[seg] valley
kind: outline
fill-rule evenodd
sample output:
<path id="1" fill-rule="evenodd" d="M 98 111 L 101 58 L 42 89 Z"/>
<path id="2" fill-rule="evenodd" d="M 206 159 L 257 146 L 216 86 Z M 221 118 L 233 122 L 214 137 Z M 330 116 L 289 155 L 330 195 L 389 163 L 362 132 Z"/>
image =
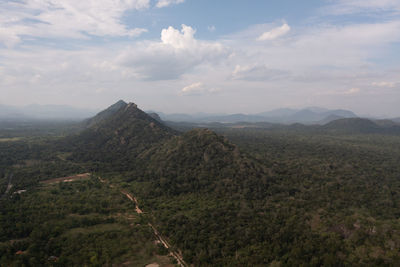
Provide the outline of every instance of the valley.
<path id="1" fill-rule="evenodd" d="M 0 267 L 293 267 L 400 266 L 400 0 L 267 0 L 196 0 L 0 0 Z"/>
<path id="2" fill-rule="evenodd" d="M 362 119 L 342 118 L 321 126 L 293 124 L 283 125 L 251 123 L 232 124 L 196 123 L 165 122 L 140 110 L 135 104 L 120 101 L 91 118 L 69 126 L 62 124 L 42 128 L 33 126 L 0 130 L 0 135 L 11 139 L 0 142 L 0 193 L 5 196 L 0 200 L 0 266 L 35 266 L 145 266 L 149 264 L 191 266 L 345 266 L 360 265 L 393 266 L 400 261 L 400 138 L 396 124 L 379 124 Z"/>
<path id="3" fill-rule="evenodd" d="M 151 223 L 148 223 L 149 227 L 152 229 L 155 236 L 159 242 L 161 244 L 168 250 L 170 251 L 169 255 L 175 259 L 179 265 L 183 267 L 188 266 L 183 259 L 181 253 L 174 250 L 168 242 L 159 232 Z M 134 203 L 135 207 L 135 210 L 137 214 L 143 214 L 143 211 L 139 208 L 139 204 L 136 198 L 126 191 L 124 190 L 120 190 L 121 194 L 125 195 L 130 201 Z M 98 176 L 99 181 L 103 183 L 108 184 L 110 188 L 115 188 L 115 185 L 111 184 L 109 184 L 103 179 L 99 177 Z"/>

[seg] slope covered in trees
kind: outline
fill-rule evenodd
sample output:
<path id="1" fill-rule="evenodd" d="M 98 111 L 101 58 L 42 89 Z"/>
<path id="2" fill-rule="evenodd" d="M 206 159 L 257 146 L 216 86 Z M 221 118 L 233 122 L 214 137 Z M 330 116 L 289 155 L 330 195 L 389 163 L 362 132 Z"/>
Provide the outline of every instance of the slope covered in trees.
<path id="1" fill-rule="evenodd" d="M 138 109 L 136 105 L 119 102 L 86 125 L 80 133 L 67 138 L 37 139 L 0 142 L 3 149 L 0 164 L 5 167 L 1 180 L 4 188 L 9 173 L 13 173 L 16 182 L 12 190 L 2 202 L 0 221 L 5 230 L 1 234 L 0 246 L 5 256 L 1 263 L 32 263 L 51 264 L 46 260 L 53 255 L 72 265 L 77 265 L 79 261 L 90 264 L 92 255 L 99 264 L 120 263 L 133 255 L 127 251 L 136 244 L 126 241 L 125 236 L 139 239 L 147 244 L 146 238 L 154 238 L 145 229 L 135 232 L 118 220 L 106 221 L 119 213 L 130 210 L 111 189 L 92 181 L 49 188 L 37 187 L 37 181 L 75 173 L 91 171 L 136 196 L 144 213 L 136 217 L 142 226 L 150 222 L 166 237 L 176 251 L 181 251 L 185 261 L 196 266 L 297 266 L 394 265 L 400 261 L 400 166 L 400 137 L 393 133 L 387 135 L 361 130 L 376 125 L 363 121 L 340 121 L 327 124 L 328 130 L 315 129 L 309 131 L 306 126 L 278 127 L 267 129 L 215 127 L 218 134 L 205 128 L 179 133 Z M 112 224 L 92 228 L 83 221 L 76 231 L 76 221 L 68 216 L 76 213 L 87 216 L 94 213 L 99 225 Z M 81 251 L 75 234 L 82 231 L 79 241 L 92 248 L 87 259 Z M 47 225 L 50 231 L 38 226 L 44 223 L 48 214 L 50 219 Z M 109 247 L 96 246 L 95 242 L 106 242 L 110 239 Z M 114 240 L 124 241 L 120 248 L 113 247 Z M 149 246 L 148 255 L 149 259 L 157 253 Z M 34 221 L 27 220 L 37 212 L 41 214 Z M 29 189 L 24 194 L 13 194 L 19 189 Z M 9 240 L 26 240 L 17 246 Z M 66 206 L 61 211 L 55 206 L 53 202 Z M 21 258 L 14 253 L 20 250 L 26 253 Z M 343 131 L 353 126 L 355 131 Z M 12 217 L 21 222 L 17 225 Z"/>
<path id="2" fill-rule="evenodd" d="M 156 144 L 163 142 L 173 136 L 176 132 L 140 110 L 133 102 L 128 104 L 120 101 L 86 122 L 87 127 L 80 133 L 65 140 L 63 145 L 65 150 L 73 152 L 70 159 L 76 162 L 85 162 L 94 169 L 125 170 L 131 168 L 137 155 Z"/>

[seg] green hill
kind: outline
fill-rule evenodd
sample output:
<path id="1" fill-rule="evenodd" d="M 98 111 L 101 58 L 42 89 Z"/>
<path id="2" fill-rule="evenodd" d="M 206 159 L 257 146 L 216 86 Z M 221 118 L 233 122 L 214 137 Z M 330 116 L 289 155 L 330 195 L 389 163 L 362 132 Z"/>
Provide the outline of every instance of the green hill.
<path id="1" fill-rule="evenodd" d="M 154 239 L 147 227 L 149 222 L 168 241 L 174 251 L 180 251 L 185 261 L 196 266 L 393 266 L 400 260 L 400 178 L 400 147 L 399 136 L 393 134 L 396 125 L 387 121 L 377 122 L 364 119 L 340 119 L 323 126 L 308 126 L 300 124 L 262 128 L 221 127 L 215 126 L 219 134 L 207 129 L 195 129 L 180 134 L 139 109 L 134 103 L 119 102 L 85 122 L 82 132 L 66 138 L 8 141 L 1 143 L 1 164 L 4 169 L 0 182 L 4 192 L 12 176 L 13 187 L 3 198 L 0 221 L 5 226 L 0 233 L 0 251 L 5 255 L 0 260 L 6 266 L 19 263 L 18 258 L 26 261 L 45 263 L 50 256 L 60 257 L 60 262 L 67 263 L 81 261 L 86 263 L 97 257 L 99 265 L 116 264 L 136 255 L 145 255 L 149 260 L 166 251 L 155 252 Z M 90 172 L 94 174 L 90 181 L 63 183 L 48 188 L 38 185 L 37 181 L 71 175 L 76 173 Z M 125 192 L 132 194 L 143 212 L 137 215 L 136 224 L 119 221 L 122 214 L 135 211 L 135 206 L 115 196 Z M 67 235 L 77 226 L 74 215 L 77 211 L 80 215 L 92 217 L 104 212 L 94 228 L 91 221 L 83 221 L 71 233 L 82 231 L 83 235 Z M 91 250 L 91 257 L 82 261 L 88 250 L 81 251 L 82 246 Z M 147 244 L 143 252 L 137 239 Z M 49 227 L 40 227 L 50 216 Z M 27 254 L 21 257 L 15 254 L 18 250 Z M 24 240 L 14 246 L 11 240 Z M 21 189 L 28 190 L 21 194 L 15 192 Z M 120 239 L 124 243 L 117 248 Z"/>
<path id="2" fill-rule="evenodd" d="M 344 133 L 361 133 L 365 134 L 369 133 L 390 134 L 400 134 L 400 126 L 393 123 L 387 123 L 380 121 L 375 122 L 371 120 L 367 119 L 359 118 L 343 118 L 345 119 L 340 119 L 332 121 L 323 126 L 322 129 L 327 130 L 331 132 Z"/>
<path id="3" fill-rule="evenodd" d="M 71 160 L 92 163 L 102 169 L 124 170 L 133 168 L 132 164 L 137 155 L 156 144 L 166 140 L 173 136 L 177 133 L 150 116 L 138 108 L 136 104 L 132 103 L 127 104 L 123 101 L 119 101 L 94 117 L 86 122 L 87 128 L 77 135 L 67 140 L 74 148 Z"/>
<path id="4" fill-rule="evenodd" d="M 106 109 L 100 112 L 93 117 L 85 120 L 83 122 L 83 126 L 87 128 L 92 127 L 101 122 L 107 119 L 116 113 L 116 112 L 122 108 L 124 108 L 128 105 L 125 101 L 121 100 L 118 101 Z"/>
<path id="5" fill-rule="evenodd" d="M 152 148 L 139 155 L 138 162 L 140 166 L 146 166 L 144 172 L 149 181 L 153 182 L 155 191 L 176 195 L 184 193 L 198 192 L 215 192 L 219 194 L 238 194 L 242 193 L 244 188 L 252 189 L 249 192 L 249 197 L 254 198 L 262 196 L 267 184 L 267 181 L 265 173 L 266 167 L 240 152 L 239 149 L 225 138 L 207 129 L 195 129 L 180 136 L 176 136 L 158 146 Z"/>

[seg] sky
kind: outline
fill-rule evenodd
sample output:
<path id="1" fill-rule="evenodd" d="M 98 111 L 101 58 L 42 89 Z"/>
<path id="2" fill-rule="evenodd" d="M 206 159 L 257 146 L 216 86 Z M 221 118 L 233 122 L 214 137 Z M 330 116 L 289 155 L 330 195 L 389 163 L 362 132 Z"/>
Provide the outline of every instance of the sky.
<path id="1" fill-rule="evenodd" d="M 251 0 L 84 0 L 0 0 L 0 104 L 12 105 L 45 104 L 59 104 L 101 110 L 120 99 L 138 104 L 139 108 L 170 113 L 256 113 L 284 107 L 297 108 L 312 106 L 349 109 L 361 115 L 400 116 L 400 0 Z"/>

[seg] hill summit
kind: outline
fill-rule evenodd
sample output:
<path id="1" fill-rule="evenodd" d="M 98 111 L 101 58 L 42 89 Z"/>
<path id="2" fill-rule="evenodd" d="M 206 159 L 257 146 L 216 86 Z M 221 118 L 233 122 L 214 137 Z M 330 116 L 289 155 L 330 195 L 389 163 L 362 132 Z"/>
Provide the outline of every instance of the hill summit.
<path id="1" fill-rule="evenodd" d="M 239 149 L 225 138 L 208 129 L 196 129 L 183 133 L 179 133 L 165 125 L 157 119 L 139 109 L 136 104 L 119 101 L 86 122 L 86 129 L 76 136 L 73 141 L 76 147 L 72 157 L 77 161 L 85 162 L 96 169 L 104 171 L 131 171 L 131 177 L 146 177 L 147 181 L 153 184 L 154 193 L 160 191 L 175 194 L 189 192 L 211 191 L 237 193 L 241 192 L 244 183 L 254 184 L 253 198 L 263 194 L 262 190 L 266 187 L 265 172 L 265 167 L 239 151 Z"/>
<path id="2" fill-rule="evenodd" d="M 155 192 L 159 194 L 166 192 L 171 195 L 193 192 L 215 192 L 221 195 L 229 193 L 230 195 L 239 194 L 246 185 L 252 185 L 253 191 L 248 197 L 255 198 L 262 196 L 265 192 L 267 184 L 265 167 L 239 151 L 238 147 L 230 142 L 225 138 L 208 129 L 195 129 L 178 136 L 176 136 L 161 144 L 139 155 L 140 165 L 147 166 L 144 171 L 146 176 L 154 184 Z"/>
<path id="3" fill-rule="evenodd" d="M 151 147 L 155 144 L 174 136 L 176 132 L 170 128 L 164 125 L 141 110 L 133 103 L 127 103 L 120 100 L 95 116 L 85 121 L 85 128 L 81 133 L 74 137 L 73 143 L 75 144 L 76 148 L 73 156 L 79 160 L 101 162 L 105 164 L 112 164 L 125 168 L 120 166 L 132 161 L 138 154 Z"/>
<path id="4" fill-rule="evenodd" d="M 121 100 L 118 101 L 106 109 L 100 112 L 96 115 L 95 116 L 84 121 L 84 126 L 87 127 L 91 127 L 100 122 L 108 118 L 114 114 L 119 110 L 122 108 L 126 107 L 128 105 L 125 101 Z"/>

